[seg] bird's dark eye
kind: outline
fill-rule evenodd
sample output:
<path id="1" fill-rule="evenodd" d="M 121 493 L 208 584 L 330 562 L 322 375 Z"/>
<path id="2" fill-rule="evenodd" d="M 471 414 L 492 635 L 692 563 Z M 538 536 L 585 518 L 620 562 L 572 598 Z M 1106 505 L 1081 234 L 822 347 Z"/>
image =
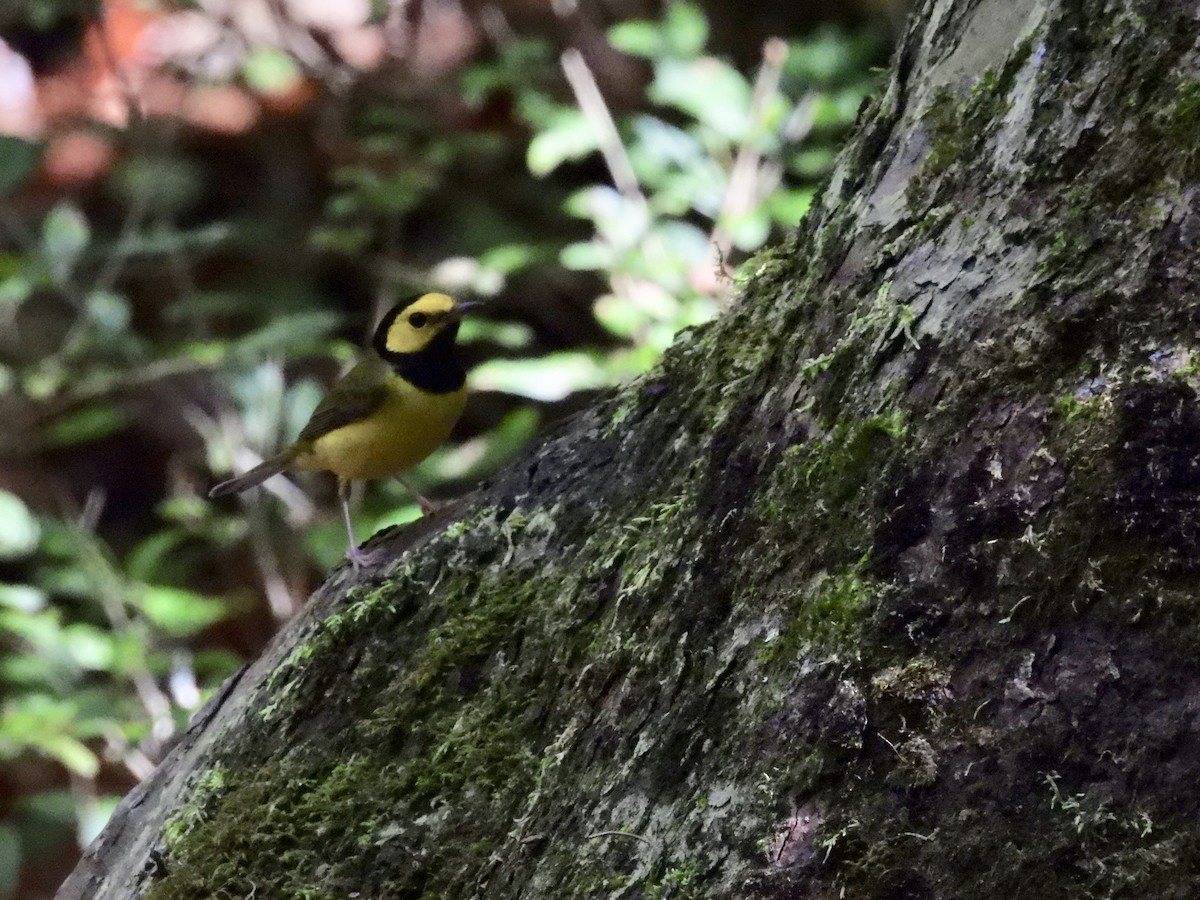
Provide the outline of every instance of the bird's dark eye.
<path id="1" fill-rule="evenodd" d="M 428 316 L 421 312 L 414 312 L 409 317 L 410 324 L 415 328 L 422 328 L 427 324 Z"/>

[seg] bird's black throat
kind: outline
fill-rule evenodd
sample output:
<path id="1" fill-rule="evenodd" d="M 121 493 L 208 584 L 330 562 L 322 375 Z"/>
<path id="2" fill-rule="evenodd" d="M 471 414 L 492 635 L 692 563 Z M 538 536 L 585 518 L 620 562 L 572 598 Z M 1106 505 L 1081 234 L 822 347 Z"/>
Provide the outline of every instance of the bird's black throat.
<path id="1" fill-rule="evenodd" d="M 460 323 L 454 322 L 447 325 L 420 351 L 407 353 L 398 352 L 387 349 L 385 341 L 376 340 L 375 349 L 397 374 L 418 388 L 429 393 L 439 394 L 456 392 L 464 386 L 466 375 L 455 343 Z M 379 330 L 386 337 L 386 327 Z"/>

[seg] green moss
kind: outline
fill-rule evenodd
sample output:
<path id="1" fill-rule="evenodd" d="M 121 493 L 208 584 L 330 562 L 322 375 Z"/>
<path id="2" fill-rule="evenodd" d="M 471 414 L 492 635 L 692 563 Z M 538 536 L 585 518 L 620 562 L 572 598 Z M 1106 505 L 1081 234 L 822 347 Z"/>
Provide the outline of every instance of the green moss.
<path id="1" fill-rule="evenodd" d="M 648 381 L 615 398 L 552 460 L 562 481 L 539 491 L 559 506 L 504 513 L 492 506 L 404 559 L 387 583 L 360 587 L 300 644 L 276 677 L 266 715 L 219 754 L 220 782 L 195 788 L 188 808 L 169 824 L 164 878 L 152 886 L 155 898 L 231 896 L 330 897 L 707 896 L 764 866 L 755 844 L 796 806 L 836 807 L 812 845 L 815 867 L 778 872 L 777 896 L 800 888 L 822 896 L 968 896 L 964 872 L 992 896 L 1013 896 L 1045 873 L 1045 894 L 1070 895 L 1083 872 L 1109 871 L 1144 897 L 1193 848 L 1158 820 L 1146 834 L 1131 830 L 1141 810 L 1092 790 L 1074 731 L 1054 732 L 1052 704 L 1028 728 L 1005 725 L 1025 712 L 1004 696 L 1017 664 L 1049 644 L 1069 659 L 1071 627 L 1138 620 L 1145 631 L 1200 634 L 1192 581 L 1157 571 L 1163 560 L 1128 540 L 1108 521 L 1122 442 L 1112 393 L 1076 394 L 1080 369 L 1096 372 L 1095 361 L 1046 351 L 1045 335 L 993 328 L 1004 359 L 1024 340 L 1030 374 L 973 360 L 985 350 L 948 344 L 929 347 L 937 378 L 961 348 L 963 378 L 987 385 L 986 392 L 947 383 L 935 414 L 908 418 L 893 398 L 910 385 L 876 391 L 880 363 L 918 342 L 915 313 L 886 278 L 887 268 L 954 219 L 956 208 L 932 207 L 877 255 L 876 281 L 822 288 L 845 256 L 845 220 L 824 210 L 810 233 L 755 260 L 747 298 L 718 323 L 689 333 Z M 979 178 L 990 132 L 1002 117 L 1030 43 L 963 97 L 940 96 L 928 122 L 936 142 L 925 176 Z M 1070 305 L 1113 290 L 1103 279 L 1066 289 L 1092 273 L 1066 264 L 1125 212 L 1139 213 L 1084 172 L 1077 194 L 1053 197 L 1054 184 L 1040 186 L 1062 219 L 1045 219 L 1060 266 L 1023 302 Z M 1040 760 L 1070 756 L 1057 802 L 1026 804 L 1019 778 Z M 870 559 L 870 549 L 899 502 L 913 515 L 897 540 L 921 541 L 901 563 Z M 946 447 L 996 449 L 1004 468 L 996 476 L 986 453 L 969 465 Z M 644 836 L 594 842 L 587 835 L 611 827 Z M 731 784 L 733 800 L 709 806 L 707 787 Z M 728 855 L 697 858 L 692 837 Z M 988 769 L 1014 773 L 993 794 Z M 1125 352 L 1145 352 L 1138 331 Z"/>
<path id="2" fill-rule="evenodd" d="M 855 569 L 833 575 L 820 574 L 793 598 L 787 610 L 787 618 L 777 637 L 759 647 L 758 657 L 761 662 L 781 661 L 790 662 L 808 655 L 837 656 L 847 659 L 855 658 L 860 648 L 860 630 L 875 591 L 874 586 Z"/>
<path id="3" fill-rule="evenodd" d="M 1060 397 L 1054 402 L 1054 412 L 1068 424 L 1074 424 L 1081 420 L 1097 419 L 1111 412 L 1111 395 L 1104 392 L 1098 392 L 1087 396 L 1081 396 L 1077 393 L 1073 393 Z"/>
<path id="4" fill-rule="evenodd" d="M 956 165 L 968 163 L 978 156 L 1008 109 L 1011 79 L 1004 77 L 1003 70 L 987 70 L 961 103 L 952 88 L 944 86 L 937 91 L 925 115 L 925 119 L 931 135 L 931 149 L 922 169 L 922 176 L 937 177 Z"/>
<path id="5" fill-rule="evenodd" d="M 929 740 L 919 735 L 895 746 L 896 759 L 893 767 L 886 777 L 885 782 L 894 788 L 913 789 L 927 787 L 933 784 L 939 775 L 938 758 Z"/>
<path id="6" fill-rule="evenodd" d="M 510 808 L 535 785 L 540 747 L 531 724 L 537 710 L 528 702 L 535 685 L 499 670 L 489 675 L 478 670 L 516 628 L 530 593 L 498 591 L 486 603 L 454 613 L 431 631 L 395 680 L 370 699 L 375 711 L 314 745 L 304 756 L 286 753 L 280 758 L 239 772 L 228 768 L 221 777 L 222 788 L 192 802 L 204 815 L 189 815 L 172 825 L 170 833 L 184 839 L 168 840 L 170 877 L 151 892 L 153 898 L 245 896 L 257 885 L 260 896 L 340 896 L 363 887 L 362 860 L 382 859 L 405 844 L 405 835 L 422 820 L 424 830 L 439 830 L 437 798 L 455 797 L 455 808 L 443 826 L 483 836 L 507 832 L 509 820 L 496 821 L 497 809 Z M 464 872 L 484 866 L 491 850 L 486 840 L 466 849 L 456 839 L 451 859 L 436 859 L 443 878 L 471 880 Z M 415 890 L 423 877 L 419 867 L 380 863 L 374 884 L 382 897 Z M 356 681 L 365 692 L 385 681 L 386 664 L 365 661 Z M 463 676 L 479 682 L 474 687 L 463 683 Z M 311 665 L 321 664 L 319 647 Z"/>
<path id="7" fill-rule="evenodd" d="M 845 327 L 833 344 L 822 352 L 813 353 L 799 363 L 800 373 L 814 387 L 812 405 L 825 420 L 832 423 L 841 417 L 840 411 L 848 386 L 861 375 L 863 366 L 881 355 L 901 346 L 911 349 L 921 349 L 915 333 L 917 316 L 910 303 L 900 301 L 893 297 L 891 280 L 883 280 L 873 290 L 870 303 L 858 305 L 855 311 L 847 313 Z M 831 306 L 849 299 L 839 297 L 828 300 Z M 892 417 L 903 414 L 889 411 L 886 415 Z"/>
<path id="8" fill-rule="evenodd" d="M 186 791 L 189 800 L 168 818 L 163 827 L 163 840 L 168 851 L 177 848 L 185 837 L 199 824 L 203 821 L 209 806 L 220 798 L 226 787 L 226 778 L 224 770 L 218 767 L 204 772 Z"/>
<path id="9" fill-rule="evenodd" d="M 447 689 L 447 682 L 456 672 L 483 665 L 504 646 L 506 638 L 518 630 L 529 613 L 529 605 L 543 587 L 545 581 L 481 583 L 469 575 L 446 587 L 449 596 L 477 598 L 474 602 L 450 613 L 443 622 L 431 629 L 422 645 L 407 662 L 403 674 L 379 695 L 381 712 L 368 720 L 367 727 L 371 731 L 407 727 L 411 719 L 426 703 L 436 705 Z"/>
<path id="10" fill-rule="evenodd" d="M 891 459 L 900 455 L 907 430 L 904 412 L 895 408 L 882 415 L 839 423 L 831 431 L 788 449 L 756 502 L 755 511 L 768 526 L 763 542 L 776 546 L 806 545 L 816 551 L 814 556 L 835 568 L 856 563 L 870 546 L 874 510 L 869 486 L 878 482 Z M 803 523 L 808 538 L 802 539 L 795 531 L 797 509 L 805 512 Z"/>
<path id="11" fill-rule="evenodd" d="M 927 177 L 936 177 L 945 172 L 966 153 L 970 146 L 964 146 L 964 124 L 958 98 L 950 87 L 942 86 L 935 94 L 923 117 L 931 137 L 931 148 L 924 164 L 922 174 Z"/>
<path id="12" fill-rule="evenodd" d="M 496 518 L 498 511 L 496 507 L 485 505 L 470 516 L 456 521 L 447 526 L 444 532 L 445 539 L 453 540 L 462 537 L 481 525 Z"/>
<path id="13" fill-rule="evenodd" d="M 1192 180 L 1200 169 L 1200 81 L 1185 79 L 1178 82 L 1173 94 L 1161 110 L 1152 119 L 1148 130 L 1159 142 L 1173 153 L 1184 176 Z"/>
<path id="14" fill-rule="evenodd" d="M 888 698 L 898 700 L 906 704 L 915 704 L 935 706 L 946 702 L 950 696 L 949 687 L 950 675 L 946 667 L 925 656 L 919 656 L 902 664 L 888 667 L 876 673 L 871 680 L 871 688 L 877 698 Z"/>
<path id="15" fill-rule="evenodd" d="M 669 868 L 661 876 L 652 878 L 640 885 L 640 896 L 646 900 L 691 900 L 702 895 L 697 890 L 702 868 L 698 863 L 691 863 L 686 865 Z"/>
<path id="16" fill-rule="evenodd" d="M 674 473 L 617 518 L 623 526 L 589 528 L 574 571 L 560 573 L 536 551 L 558 527 L 555 511 L 517 511 L 502 520 L 494 514 L 448 536 L 436 566 L 419 557 L 404 562 L 390 582 L 355 589 L 338 611 L 313 629 L 274 676 L 271 700 L 261 716 L 267 759 L 252 752 L 223 761 L 223 789 L 195 797 L 203 815 L 182 817 L 172 828 L 163 878 L 150 893 L 156 900 L 231 895 L 322 897 L 360 891 L 365 896 L 455 896 L 475 889 L 503 846 L 518 853 L 525 839 L 542 841 L 534 825 L 545 798 L 555 796 L 559 767 L 574 745 L 578 725 L 565 721 L 547 744 L 545 704 L 587 665 L 598 685 L 622 675 L 629 690 L 653 695 L 676 660 L 673 644 L 659 645 L 644 615 L 671 621 L 671 607 L 650 602 L 675 586 L 663 556 L 681 553 L 701 521 L 694 511 L 704 474 L 695 464 Z M 289 753 L 281 730 L 322 728 L 322 741 L 295 742 L 306 750 Z M 688 880 L 681 869 L 657 879 L 665 891 L 679 897 Z M 602 865 L 587 870 L 595 884 L 621 882 L 619 874 Z M 439 848 L 415 863 L 406 849 L 414 842 Z M 607 595 L 611 583 L 618 599 L 593 620 L 594 603 Z M 330 678 L 338 679 L 337 699 L 331 700 Z M 422 602 L 436 588 L 437 604 Z M 527 812 L 514 824 L 512 810 Z"/>
<path id="17" fill-rule="evenodd" d="M 1015 49 L 1002 66 L 985 71 L 963 99 L 951 86 L 942 86 L 937 90 L 924 113 L 923 120 L 929 135 L 930 150 L 917 177 L 909 184 L 908 199 L 910 207 L 915 210 L 937 206 L 936 197 L 944 188 L 934 186 L 939 179 L 955 171 L 963 171 L 976 163 L 1008 111 L 1015 79 L 1033 51 L 1033 38 L 1028 38 Z M 928 222 L 928 214 L 922 218 L 919 228 L 930 230 L 945 221 Z M 953 187 L 945 187 L 946 194 L 952 193 Z"/>

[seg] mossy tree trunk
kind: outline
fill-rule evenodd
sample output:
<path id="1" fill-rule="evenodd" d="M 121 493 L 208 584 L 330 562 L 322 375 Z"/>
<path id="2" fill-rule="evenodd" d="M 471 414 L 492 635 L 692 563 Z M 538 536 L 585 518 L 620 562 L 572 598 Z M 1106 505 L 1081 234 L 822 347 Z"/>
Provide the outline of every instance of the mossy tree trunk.
<path id="1" fill-rule="evenodd" d="M 926 0 L 916 11 L 885 95 L 870 105 L 823 198 L 792 241 L 757 259 L 737 305 L 716 324 L 684 334 L 656 371 L 590 411 L 447 516 L 383 538 L 395 561 L 355 581 L 342 570 L 261 660 L 214 702 L 158 774 L 127 800 L 61 896 L 485 898 L 1193 896 L 1200 894 L 1200 404 L 1200 311 L 1195 245 L 1200 236 L 1200 21 L 1195 4 L 1174 0 Z"/>

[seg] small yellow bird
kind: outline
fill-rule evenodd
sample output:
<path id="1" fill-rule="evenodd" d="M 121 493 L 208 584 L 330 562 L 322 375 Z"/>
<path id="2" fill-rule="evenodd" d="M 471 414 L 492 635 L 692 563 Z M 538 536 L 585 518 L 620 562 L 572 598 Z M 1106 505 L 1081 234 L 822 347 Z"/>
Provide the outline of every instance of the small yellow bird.
<path id="1" fill-rule="evenodd" d="M 213 487 L 208 496 L 217 497 L 245 490 L 290 467 L 306 470 L 328 470 L 337 476 L 340 499 L 349 538 L 348 558 L 357 570 L 366 560 L 355 539 L 349 509 L 350 481 L 396 475 L 417 500 L 425 514 L 432 512 L 432 504 L 411 487 L 399 474 L 421 462 L 448 438 L 466 403 L 465 373 L 455 343 L 461 318 L 479 303 L 460 303 L 443 293 L 426 293 L 403 300 L 388 311 L 375 330 L 372 342 L 373 355 L 369 354 L 336 382 L 318 406 L 295 442 L 247 472 Z"/>

